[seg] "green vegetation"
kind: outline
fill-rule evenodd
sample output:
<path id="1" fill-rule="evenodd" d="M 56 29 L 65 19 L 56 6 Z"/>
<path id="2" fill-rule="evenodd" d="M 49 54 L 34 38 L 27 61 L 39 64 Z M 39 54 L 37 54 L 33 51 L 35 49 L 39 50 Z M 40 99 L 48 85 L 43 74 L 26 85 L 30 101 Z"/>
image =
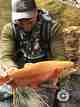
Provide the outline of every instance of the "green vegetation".
<path id="1" fill-rule="evenodd" d="M 10 21 L 10 12 L 11 8 L 10 7 L 10 2 L 11 4 L 10 0 L 0 0 L 0 32 L 2 28 L 4 24 L 5 24 Z"/>
<path id="2" fill-rule="evenodd" d="M 54 16 L 55 14 L 55 17 L 63 24 L 63 28 L 64 27 L 72 25 L 79 25 L 80 27 L 80 16 L 79 18 L 80 14 L 80 9 L 66 5 L 60 3 L 56 0 L 49 0 L 49 2 L 45 5 L 46 4 L 42 1 L 44 0 L 36 0 L 36 1 L 39 7 L 40 6 L 42 8 L 44 8 L 50 11 L 53 15 Z M 43 3 L 39 3 L 39 2 L 43 2 Z"/>

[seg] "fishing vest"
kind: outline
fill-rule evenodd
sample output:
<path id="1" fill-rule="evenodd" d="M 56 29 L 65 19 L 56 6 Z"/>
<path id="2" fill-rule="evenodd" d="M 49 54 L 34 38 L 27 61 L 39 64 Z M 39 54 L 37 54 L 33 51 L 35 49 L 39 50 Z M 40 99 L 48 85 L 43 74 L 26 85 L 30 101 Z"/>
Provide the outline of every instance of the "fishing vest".
<path id="1" fill-rule="evenodd" d="M 15 24 L 13 24 L 13 31 L 15 43 L 16 44 L 15 47 L 15 63 L 20 67 L 24 65 L 26 63 L 32 63 L 40 61 L 45 60 L 48 58 L 50 50 L 50 33 L 52 24 L 51 22 L 51 18 L 52 17 L 48 16 L 48 14 L 40 14 L 40 19 L 37 23 L 33 28 L 31 32 L 27 32 L 20 28 Z"/>

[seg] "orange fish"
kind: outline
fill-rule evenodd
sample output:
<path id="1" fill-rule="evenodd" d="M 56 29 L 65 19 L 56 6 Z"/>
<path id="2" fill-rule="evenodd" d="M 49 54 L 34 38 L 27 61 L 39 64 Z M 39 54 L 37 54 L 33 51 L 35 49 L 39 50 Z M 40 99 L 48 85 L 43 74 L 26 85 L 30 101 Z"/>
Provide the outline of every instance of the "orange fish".
<path id="1" fill-rule="evenodd" d="M 33 87 L 33 88 L 38 86 L 43 82 L 47 80 L 53 80 L 54 82 L 59 78 L 61 74 L 64 70 L 65 69 L 70 68 L 74 66 L 74 63 L 70 61 L 56 61 L 50 60 L 52 61 L 46 61 L 35 63 L 25 64 L 23 68 L 21 69 L 16 69 L 18 68 L 14 69 L 9 69 L 7 72 L 8 75 L 6 76 L 0 76 L 0 83 L 1 85 L 5 83 L 7 83 L 11 85 L 13 86 L 11 87 L 22 87 L 29 86 Z"/>

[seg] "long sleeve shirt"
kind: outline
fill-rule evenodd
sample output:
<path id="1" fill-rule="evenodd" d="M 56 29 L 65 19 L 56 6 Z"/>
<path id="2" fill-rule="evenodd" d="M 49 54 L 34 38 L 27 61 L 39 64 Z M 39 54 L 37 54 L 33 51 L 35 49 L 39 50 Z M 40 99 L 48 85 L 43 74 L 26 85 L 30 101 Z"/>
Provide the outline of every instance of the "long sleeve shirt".
<path id="1" fill-rule="evenodd" d="M 14 49 L 15 45 L 14 37 L 12 28 L 12 24 L 10 23 L 6 24 L 3 28 L 2 33 L 1 31 L 0 46 L 0 64 L 2 64 L 10 66 L 15 66 L 15 64 L 13 60 L 13 57 L 15 53 Z M 50 45 L 51 47 L 51 51 L 53 59 L 64 59 L 63 53 L 64 55 L 63 51 L 64 53 L 64 47 L 62 46 L 64 46 L 62 38 L 62 35 L 61 35 L 55 32 L 58 32 L 60 28 L 58 26 L 58 28 L 53 26 L 51 29 L 51 33 L 52 37 L 51 35 L 51 41 Z"/>

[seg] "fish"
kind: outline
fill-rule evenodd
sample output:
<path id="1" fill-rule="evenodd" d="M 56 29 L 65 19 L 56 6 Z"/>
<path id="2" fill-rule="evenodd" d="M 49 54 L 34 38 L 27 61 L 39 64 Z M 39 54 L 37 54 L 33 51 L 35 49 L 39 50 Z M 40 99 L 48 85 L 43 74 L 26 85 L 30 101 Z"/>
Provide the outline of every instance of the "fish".
<path id="1" fill-rule="evenodd" d="M 24 87 L 29 86 L 33 88 L 38 87 L 41 83 L 45 81 L 50 80 L 54 82 L 55 85 L 60 76 L 63 71 L 64 73 L 64 69 L 66 69 L 70 68 L 74 66 L 74 63 L 70 61 L 62 61 L 52 60 L 48 60 L 50 61 L 45 61 L 34 63 L 25 64 L 23 68 L 20 69 L 16 68 L 8 69 L 7 72 L 7 76 L 0 76 L 0 85 L 4 84 L 5 83 L 6 83 L 12 86 L 13 87 L 17 88 L 18 87 Z M 70 72 L 69 70 L 68 72 Z"/>

